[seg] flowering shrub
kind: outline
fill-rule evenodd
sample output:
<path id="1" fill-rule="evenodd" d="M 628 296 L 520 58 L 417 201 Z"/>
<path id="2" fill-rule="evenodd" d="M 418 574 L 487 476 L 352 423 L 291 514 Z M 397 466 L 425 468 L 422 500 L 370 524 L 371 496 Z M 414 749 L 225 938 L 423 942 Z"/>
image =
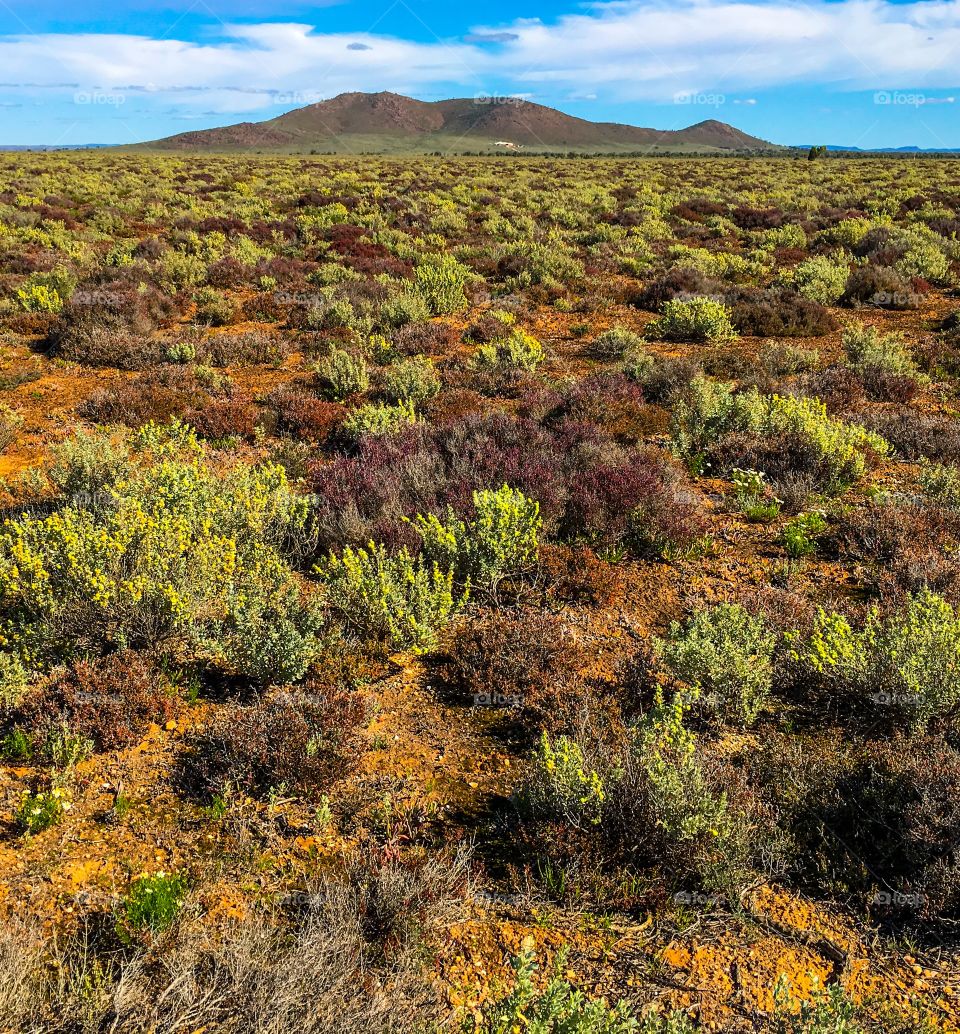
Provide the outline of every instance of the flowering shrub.
<path id="1" fill-rule="evenodd" d="M 600 823 L 605 796 L 603 780 L 596 770 L 590 767 L 580 746 L 567 736 L 559 736 L 553 742 L 544 731 L 532 758 L 531 769 L 521 788 L 521 799 L 534 815 L 551 819 L 560 819 L 577 829 Z"/>
<path id="2" fill-rule="evenodd" d="M 241 465 L 215 474 L 206 466 L 188 429 L 161 429 L 148 425 L 134 445 L 142 450 L 141 465 L 106 490 L 106 502 L 95 509 L 72 503 L 49 515 L 28 514 L 0 525 L 0 646 L 18 656 L 27 666 L 39 669 L 88 651 L 99 652 L 131 645 L 196 645 L 210 627 L 246 610 L 266 607 L 294 591 L 292 574 L 279 550 L 306 535 L 307 503 L 293 494 L 282 467 Z"/>
<path id="3" fill-rule="evenodd" d="M 417 290 L 426 302 L 432 315 L 445 315 L 460 312 L 467 308 L 468 303 L 464 290 L 472 275 L 469 269 L 461 264 L 454 256 L 445 253 L 427 257 L 418 264 L 415 270 L 414 279 Z"/>
<path id="4" fill-rule="evenodd" d="M 801 677 L 812 677 L 843 693 L 852 693 L 864 700 L 870 699 L 904 718 L 913 730 L 923 729 L 933 720 L 951 714 L 960 703 L 960 614 L 943 598 L 925 589 L 909 598 L 901 610 L 885 618 L 872 608 L 859 631 L 840 613 L 820 611 L 810 634 L 804 641 L 795 636 L 791 657 Z"/>
<path id="5" fill-rule="evenodd" d="M 480 368 L 511 368 L 529 370 L 535 369 L 544 359 L 543 345 L 536 338 L 519 328 L 514 328 L 510 335 L 479 345 L 473 360 Z"/>
<path id="6" fill-rule="evenodd" d="M 414 559 L 406 549 L 391 556 L 383 545 L 370 543 L 368 547 L 355 550 L 349 547 L 340 555 L 333 554 L 315 568 L 325 587 L 328 602 L 337 611 L 344 623 L 368 638 L 387 642 L 397 648 L 421 651 L 428 649 L 434 644 L 437 632 L 467 600 L 467 592 L 459 595 L 454 591 L 454 573 L 452 568 L 445 570 L 420 558 Z"/>
<path id="7" fill-rule="evenodd" d="M 356 442 L 366 436 L 378 436 L 392 433 L 417 422 L 416 410 L 412 403 L 404 401 L 393 405 L 378 403 L 370 403 L 351 411 L 341 425 L 342 432 L 349 439 Z"/>
<path id="8" fill-rule="evenodd" d="M 25 793 L 19 807 L 14 814 L 14 821 L 20 831 L 29 835 L 39 833 L 61 822 L 72 806 L 67 791 L 61 787 L 55 787 L 49 790 L 32 793 Z"/>
<path id="9" fill-rule="evenodd" d="M 721 302 L 707 297 L 696 297 L 688 300 L 672 299 L 663 304 L 660 317 L 648 326 L 648 331 L 653 338 L 672 341 L 691 341 L 695 342 L 732 340 L 737 337 L 727 306 Z"/>
<path id="10" fill-rule="evenodd" d="M 506 575 L 518 573 L 536 560 L 542 521 L 537 503 L 525 497 L 522 493 L 505 485 L 498 490 L 480 490 L 473 494 L 475 516 L 466 522 L 449 509 L 444 523 L 435 514 L 417 515 L 414 522 L 423 540 L 423 556 L 442 570 L 453 570 L 459 583 L 490 587 Z"/>

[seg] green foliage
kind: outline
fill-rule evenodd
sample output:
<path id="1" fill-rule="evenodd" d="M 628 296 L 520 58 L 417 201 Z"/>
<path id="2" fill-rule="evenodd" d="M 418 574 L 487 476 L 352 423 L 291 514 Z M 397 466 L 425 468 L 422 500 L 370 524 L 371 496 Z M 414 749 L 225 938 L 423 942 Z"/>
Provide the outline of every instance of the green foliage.
<path id="1" fill-rule="evenodd" d="M 394 647 L 422 652 L 433 647 L 439 629 L 466 603 L 468 593 L 456 594 L 452 568 L 445 570 L 420 558 L 414 559 L 406 549 L 391 556 L 382 544 L 370 543 L 367 549 L 345 549 L 340 557 L 334 554 L 314 568 L 326 587 L 327 601 L 345 623 L 367 638 L 388 642 Z"/>
<path id="2" fill-rule="evenodd" d="M 960 469 L 951 464 L 941 464 L 925 461 L 921 464 L 920 475 L 921 486 L 928 497 L 942 505 L 952 509 L 960 509 Z"/>
<path id="3" fill-rule="evenodd" d="M 326 394 L 334 401 L 342 402 L 351 396 L 366 392 L 369 386 L 369 377 L 365 361 L 362 356 L 340 349 L 335 349 L 329 356 L 316 365 L 316 371 L 322 380 Z"/>
<path id="4" fill-rule="evenodd" d="M 389 401 L 396 403 L 405 402 L 415 406 L 420 406 L 439 393 L 441 386 L 440 379 L 432 362 L 424 357 L 415 357 L 395 364 L 384 372 L 383 391 Z"/>
<path id="5" fill-rule="evenodd" d="M 902 716 L 910 728 L 919 732 L 934 719 L 951 714 L 960 702 L 960 616 L 945 599 L 927 590 L 911 596 L 899 611 L 884 618 L 874 607 L 868 614 L 863 626 L 857 631 L 842 614 L 819 611 L 811 635 L 792 650 L 791 657 L 801 675 L 818 677 L 839 691 L 866 697 Z"/>
<path id="6" fill-rule="evenodd" d="M 31 835 L 39 833 L 60 823 L 72 805 L 67 791 L 63 787 L 56 786 L 51 789 L 34 793 L 26 792 L 14 814 L 15 825 L 24 834 Z"/>
<path id="7" fill-rule="evenodd" d="M 0 741 L 0 759 L 10 763 L 26 762 L 31 760 L 34 756 L 34 744 L 30 735 L 22 729 L 17 727 L 4 734 Z"/>
<path id="8" fill-rule="evenodd" d="M 101 430 L 87 431 L 79 428 L 73 435 L 51 449 L 52 463 L 47 472 L 49 479 L 61 494 L 80 504 L 95 505 L 103 491 L 129 475 L 131 469 L 127 446 L 114 435 Z"/>
<path id="9" fill-rule="evenodd" d="M 464 289 L 472 276 L 471 271 L 450 254 L 445 253 L 427 257 L 416 267 L 414 281 L 417 289 L 426 302 L 432 315 L 446 315 L 458 313 L 466 309 L 468 304 Z"/>
<path id="10" fill-rule="evenodd" d="M 823 401 L 800 396 L 760 395 L 755 389 L 735 395 L 730 384 L 696 378 L 674 407 L 670 429 L 675 450 L 695 468 L 702 468 L 704 453 L 711 444 L 730 432 L 748 433 L 760 437 L 787 435 L 800 439 L 817 465 L 826 490 L 839 491 L 858 480 L 866 472 L 866 450 L 885 457 L 890 451 L 888 443 L 878 435 L 858 425 L 846 423 L 829 415 Z"/>
<path id="11" fill-rule="evenodd" d="M 7 652 L 0 652 L 0 709 L 11 707 L 17 703 L 25 692 L 29 684 L 29 674 L 19 657 Z"/>
<path id="12" fill-rule="evenodd" d="M 31 274 L 17 292 L 17 298 L 22 308 L 28 312 L 57 313 L 61 311 L 65 302 L 69 299 L 76 287 L 76 277 L 63 266 L 58 266 L 53 272 Z"/>
<path id="13" fill-rule="evenodd" d="M 482 368 L 511 368 L 529 370 L 534 370 L 545 358 L 543 346 L 536 338 L 519 328 L 515 328 L 508 336 L 483 344 L 478 347 L 474 357 L 475 364 Z"/>
<path id="14" fill-rule="evenodd" d="M 211 629 L 252 607 L 267 608 L 291 594 L 295 578 L 280 551 L 306 537 L 307 503 L 293 493 L 282 467 L 241 465 L 215 472 L 207 467 L 190 432 L 178 426 L 162 430 L 148 425 L 133 440 L 142 451 L 139 462 L 124 478 L 105 488 L 105 504 L 92 508 L 72 503 L 48 515 L 28 514 L 3 522 L 0 533 L 0 647 L 16 655 L 29 668 L 39 670 L 87 652 L 143 645 L 195 650 L 208 640 Z"/>
<path id="15" fill-rule="evenodd" d="M 816 511 L 796 516 L 786 523 L 781 533 L 781 541 L 788 556 L 792 559 L 802 559 L 815 553 L 817 548 L 816 537 L 824 532 L 827 526 L 824 516 Z"/>
<path id="16" fill-rule="evenodd" d="M 159 933 L 169 928 L 177 917 L 187 893 L 188 885 L 186 878 L 183 874 L 158 872 L 152 875 L 141 876 L 134 881 L 119 905 L 117 926 L 120 933 L 128 938 L 132 935 L 146 932 Z"/>
<path id="17" fill-rule="evenodd" d="M 749 427 L 753 420 L 751 401 L 748 396 L 734 394 L 733 385 L 725 382 L 713 381 L 698 375 L 690 384 L 689 388 L 674 404 L 671 421 L 671 435 L 675 451 L 694 467 L 700 466 L 700 459 L 708 446 L 729 431 Z"/>
<path id="18" fill-rule="evenodd" d="M 489 588 L 505 576 L 521 572 L 536 560 L 542 523 L 538 503 L 525 497 L 522 493 L 505 485 L 501 489 L 476 491 L 473 495 L 475 516 L 466 522 L 449 509 L 444 522 L 434 515 L 417 515 L 414 522 L 423 540 L 423 554 L 443 570 L 454 570 L 458 582 Z"/>
<path id="19" fill-rule="evenodd" d="M 646 794 L 655 823 L 668 842 L 686 844 L 695 841 L 706 842 L 712 855 L 723 856 L 734 831 L 725 794 L 715 794 L 710 787 L 698 752 L 696 738 L 684 725 L 686 706 L 682 694 L 676 694 L 671 703 L 661 703 L 646 716 L 638 728 L 633 751 L 644 773 Z"/>
<path id="20" fill-rule="evenodd" d="M 731 473 L 731 479 L 734 485 L 737 505 L 746 518 L 751 521 L 766 522 L 775 519 L 780 511 L 780 502 L 771 493 L 762 472 L 736 468 Z"/>
<path id="21" fill-rule="evenodd" d="M 416 409 L 411 402 L 401 402 L 394 405 L 375 403 L 369 403 L 352 410 L 341 426 L 341 430 L 347 437 L 356 441 L 367 435 L 379 435 L 392 433 L 406 426 L 417 423 Z"/>
<path id="22" fill-rule="evenodd" d="M 166 357 L 169 362 L 177 364 L 186 364 L 194 362 L 196 358 L 196 347 L 191 341 L 181 341 L 171 344 L 166 351 Z"/>
<path id="23" fill-rule="evenodd" d="M 542 732 L 540 741 L 533 755 L 530 768 L 521 790 L 521 799 L 533 814 L 555 820 L 561 819 L 575 828 L 582 829 L 600 823 L 605 797 L 604 784 L 600 774 L 588 764 L 582 749 L 576 741 L 566 736 L 560 736 L 552 741 L 546 732 Z"/>
<path id="24" fill-rule="evenodd" d="M 823 305 L 834 305 L 844 293 L 849 272 L 848 262 L 842 259 L 834 259 L 824 255 L 816 255 L 802 262 L 793 270 L 790 280 L 799 294 Z"/>
<path id="25" fill-rule="evenodd" d="M 389 327 L 398 328 L 413 324 L 427 321 L 431 315 L 431 310 L 423 294 L 417 291 L 407 290 L 393 295 L 380 305 L 379 316 L 381 324 Z"/>
<path id="26" fill-rule="evenodd" d="M 667 341 L 718 342 L 732 340 L 738 336 L 731 322 L 729 309 L 721 302 L 707 297 L 697 297 L 686 300 L 676 299 L 665 302 L 662 308 L 660 317 L 648 326 L 647 330 L 652 337 Z"/>
<path id="27" fill-rule="evenodd" d="M 770 696 L 773 672 L 773 653 L 777 640 L 776 634 L 767 630 L 763 617 L 752 617 L 738 604 L 723 603 L 696 613 L 684 628 L 678 622 L 671 623 L 668 639 L 654 639 L 655 650 L 672 674 L 689 688 L 688 698 L 699 706 L 717 713 L 725 720 L 744 726 L 751 726 L 763 710 Z"/>
<path id="28" fill-rule="evenodd" d="M 611 1007 L 603 1000 L 590 1000 L 564 978 L 565 955 L 561 952 L 557 957 L 551 979 L 541 991 L 536 987 L 533 977 L 536 968 L 532 951 L 525 951 L 512 962 L 516 977 L 513 989 L 506 997 L 486 1005 L 464 1029 L 472 1034 L 517 1034 L 520 1030 L 532 1034 L 659 1034 L 692 1034 L 692 1028 L 679 1021 L 677 1026 L 652 1026 L 649 1022 L 641 1026 L 633 1016 L 627 1003 L 622 1001 Z"/>
<path id="29" fill-rule="evenodd" d="M 197 291 L 195 299 L 196 305 L 195 322 L 215 326 L 224 326 L 233 322 L 237 316 L 238 308 L 237 304 L 220 290 L 205 285 Z"/>
<path id="30" fill-rule="evenodd" d="M 813 993 L 809 999 L 797 1002 L 790 996 L 788 981 L 784 975 L 778 982 L 774 990 L 776 1009 L 771 1030 L 773 1034 L 864 1034 L 864 1030 L 856 1021 L 857 1009 L 840 984 L 833 984 L 826 988 L 815 986 Z"/>
<path id="31" fill-rule="evenodd" d="M 858 371 L 873 370 L 887 374 L 916 377 L 919 371 L 901 335 L 897 333 L 882 334 L 874 327 L 856 324 L 850 324 L 843 330 L 842 343 L 847 360 L 851 367 Z"/>
<path id="32" fill-rule="evenodd" d="M 601 333 L 593 342 L 591 346 L 591 353 L 600 359 L 623 359 L 632 357 L 643 350 L 644 338 L 640 335 L 620 326 L 615 326 Z"/>

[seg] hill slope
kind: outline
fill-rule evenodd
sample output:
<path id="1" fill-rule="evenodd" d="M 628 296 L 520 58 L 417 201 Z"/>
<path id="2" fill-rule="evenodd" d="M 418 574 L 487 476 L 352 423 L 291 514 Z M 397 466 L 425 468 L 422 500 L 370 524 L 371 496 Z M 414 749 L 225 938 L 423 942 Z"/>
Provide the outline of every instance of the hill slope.
<path id="1" fill-rule="evenodd" d="M 346 93 L 260 123 L 246 122 L 226 127 L 183 133 L 140 146 L 165 150 L 261 151 L 298 152 L 313 150 L 346 152 L 372 150 L 392 153 L 505 149 L 504 145 L 529 151 L 634 151 L 639 150 L 704 151 L 774 150 L 775 145 L 748 135 L 725 123 L 708 120 L 681 130 L 658 130 L 614 123 L 593 123 L 529 101 L 502 99 L 488 102 L 469 98 L 424 102 L 389 92 L 373 93 Z"/>

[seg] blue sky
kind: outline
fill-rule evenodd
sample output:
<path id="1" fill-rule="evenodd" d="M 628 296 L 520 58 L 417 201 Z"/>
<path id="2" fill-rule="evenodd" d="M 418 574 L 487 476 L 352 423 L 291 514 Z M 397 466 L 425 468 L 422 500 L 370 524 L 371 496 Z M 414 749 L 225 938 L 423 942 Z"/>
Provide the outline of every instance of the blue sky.
<path id="1" fill-rule="evenodd" d="M 457 96 L 522 96 L 587 118 L 674 129 L 713 117 L 778 143 L 823 143 L 874 146 L 960 147 L 960 0 L 747 0 L 603 0 L 575 3 L 558 0 L 486 0 L 480 5 L 444 0 L 331 0 L 312 4 L 294 0 L 91 0 L 70 5 L 64 0 L 0 0 L 0 142 L 10 144 L 126 143 L 209 126 L 261 120 L 347 90 L 393 90 L 428 100 Z"/>

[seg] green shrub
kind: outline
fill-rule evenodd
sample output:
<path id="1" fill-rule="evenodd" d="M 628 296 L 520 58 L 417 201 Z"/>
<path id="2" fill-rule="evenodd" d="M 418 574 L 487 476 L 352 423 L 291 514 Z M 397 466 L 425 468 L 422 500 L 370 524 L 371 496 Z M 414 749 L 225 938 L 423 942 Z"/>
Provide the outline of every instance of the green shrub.
<path id="1" fill-rule="evenodd" d="M 238 311 L 237 303 L 217 289 L 212 287 L 202 287 L 196 294 L 196 305 L 195 322 L 213 326 L 225 326 L 231 323 L 236 319 Z"/>
<path id="2" fill-rule="evenodd" d="M 792 272 L 790 279 L 797 292 L 802 296 L 827 306 L 836 304 L 845 291 L 849 272 L 848 263 L 841 259 L 833 259 L 827 256 L 821 255 L 811 257 L 798 265 Z"/>
<path id="3" fill-rule="evenodd" d="M 480 345 L 475 353 L 474 361 L 477 366 L 483 368 L 514 368 L 528 370 L 534 370 L 545 358 L 542 344 L 535 338 L 519 328 L 515 328 L 509 335 Z"/>
<path id="4" fill-rule="evenodd" d="M 708 858 L 721 862 L 735 831 L 725 795 L 716 793 L 711 789 L 698 751 L 696 738 L 684 725 L 686 706 L 682 694 L 677 694 L 670 703 L 661 703 L 646 715 L 638 728 L 632 750 L 643 775 L 641 789 L 651 818 L 667 844 L 672 847 L 705 846 Z"/>
<path id="5" fill-rule="evenodd" d="M 392 296 L 379 307 L 379 320 L 382 325 L 394 328 L 399 328 L 415 323 L 427 322 L 431 315 L 431 310 L 423 294 L 416 291 L 408 290 Z"/>
<path id="6" fill-rule="evenodd" d="M 960 509 L 960 468 L 950 464 L 941 464 L 922 461 L 920 472 L 920 484 L 927 496 L 941 505 L 953 509 Z"/>
<path id="7" fill-rule="evenodd" d="M 473 1034 L 518 1034 L 521 1030 L 533 1034 L 694 1034 L 694 1027 L 679 1013 L 661 1018 L 658 1014 L 649 1016 L 640 1024 L 624 1000 L 611 1007 L 604 999 L 592 1000 L 570 983 L 563 975 L 566 968 L 566 952 L 561 950 L 556 957 L 551 978 L 542 990 L 536 987 L 533 978 L 536 967 L 532 951 L 525 951 L 512 961 L 516 977 L 513 988 L 505 997 L 487 1004 L 464 1025 L 464 1031 Z"/>
<path id="8" fill-rule="evenodd" d="M 771 1029 L 772 1034 L 865 1034 L 864 1030 L 856 1021 L 857 1009 L 840 984 L 833 984 L 826 988 L 819 987 L 814 980 L 813 993 L 809 999 L 797 1002 L 790 993 L 787 979 L 784 975 L 778 982 L 774 990 L 776 1008 Z"/>
<path id="9" fill-rule="evenodd" d="M 643 337 L 625 328 L 616 326 L 601 333 L 593 342 L 590 349 L 592 354 L 598 358 L 605 359 L 624 359 L 630 357 L 643 350 L 644 342 Z"/>
<path id="10" fill-rule="evenodd" d="M 351 396 L 366 392 L 369 386 L 369 377 L 364 358 L 343 349 L 335 349 L 329 356 L 316 365 L 316 371 L 322 381 L 326 395 L 333 401 L 342 402 Z"/>
<path id="11" fill-rule="evenodd" d="M 472 275 L 469 269 L 461 264 L 454 256 L 445 253 L 424 258 L 416 268 L 414 278 L 415 285 L 433 315 L 446 315 L 461 312 L 469 306 L 464 290 Z"/>
<path id="12" fill-rule="evenodd" d="M 673 299 L 663 304 L 660 317 L 648 326 L 647 330 L 652 337 L 663 340 L 688 342 L 726 341 L 734 339 L 738 336 L 732 324 L 729 310 L 722 302 L 706 297 L 697 297 L 686 300 Z"/>
<path id="13" fill-rule="evenodd" d="M 816 552 L 817 546 L 815 538 L 826 530 L 827 525 L 824 516 L 816 511 L 798 515 L 786 523 L 781 534 L 781 541 L 788 556 L 792 559 L 801 559 L 811 555 Z"/>
<path id="14" fill-rule="evenodd" d="M 553 742 L 544 731 L 533 755 L 530 769 L 521 787 L 520 800 L 536 816 L 554 820 L 561 820 L 577 829 L 584 829 L 601 822 L 605 795 L 603 779 L 587 762 L 582 749 L 576 741 L 566 736 L 559 736 Z"/>
<path id="15" fill-rule="evenodd" d="M 762 617 L 752 617 L 738 604 L 723 603 L 696 613 L 684 628 L 676 622 L 671 624 L 668 639 L 654 639 L 654 647 L 661 660 L 674 676 L 689 687 L 689 698 L 697 705 L 719 714 L 724 720 L 745 726 L 751 726 L 765 707 L 771 691 L 773 671 L 773 653 L 777 639 L 776 634 L 768 631 Z"/>
<path id="16" fill-rule="evenodd" d="M 735 469 L 731 472 L 731 479 L 734 485 L 737 504 L 740 510 L 749 521 L 766 522 L 777 517 L 780 511 L 780 502 L 772 496 L 762 471 Z"/>
<path id="17" fill-rule="evenodd" d="M 405 402 L 418 407 L 439 393 L 441 386 L 440 380 L 432 362 L 424 357 L 416 357 L 399 362 L 385 371 L 383 382 L 383 392 L 392 403 Z"/>
<path id="18" fill-rule="evenodd" d="M 708 446 L 729 431 L 750 427 L 753 421 L 753 406 L 749 396 L 734 394 L 733 385 L 725 382 L 713 381 L 698 375 L 674 405 L 671 420 L 671 435 L 675 451 L 689 463 L 696 467 Z"/>
<path id="19" fill-rule="evenodd" d="M 341 426 L 341 431 L 349 438 L 356 441 L 368 435 L 380 435 L 395 432 L 403 427 L 417 423 L 417 414 L 414 406 L 407 402 L 401 402 L 395 405 L 390 405 L 379 403 L 369 403 L 351 411 Z"/>
<path id="20" fill-rule="evenodd" d="M 31 735 L 18 727 L 7 732 L 0 740 L 0 759 L 13 764 L 32 760 L 34 756 L 34 744 Z"/>
<path id="21" fill-rule="evenodd" d="M 881 334 L 875 327 L 851 324 L 843 330 L 842 343 L 848 362 L 852 368 L 858 371 L 875 371 L 886 374 L 916 377 L 919 371 L 901 335 L 897 333 Z"/>
<path id="22" fill-rule="evenodd" d="M 61 494 L 79 503 L 93 505 L 106 489 L 129 475 L 131 468 L 126 445 L 108 432 L 78 429 L 73 435 L 51 449 L 52 463 L 47 472 L 50 480 Z"/>
<path id="23" fill-rule="evenodd" d="M 171 344 L 166 351 L 166 357 L 168 362 L 182 365 L 194 362 L 196 358 L 196 346 L 191 341 L 181 341 Z"/>
<path id="24" fill-rule="evenodd" d="M 444 523 L 435 515 L 417 515 L 414 522 L 423 540 L 423 554 L 443 570 L 454 570 L 458 582 L 489 588 L 505 576 L 521 572 L 536 560 L 542 523 L 538 503 L 527 498 L 519 491 L 504 486 L 498 490 L 481 490 L 473 493 L 475 516 L 466 522 L 449 509 Z"/>
<path id="25" fill-rule="evenodd" d="M 28 687 L 30 679 L 29 674 L 19 657 L 4 651 L 0 651 L 0 709 L 9 708 L 18 703 Z"/>
<path id="26" fill-rule="evenodd" d="M 133 934 L 146 932 L 159 933 L 171 926 L 180 910 L 187 893 L 188 885 L 186 878 L 183 874 L 158 872 L 152 875 L 141 876 L 133 882 L 119 906 L 118 930 L 128 937 Z"/>
<path id="27" fill-rule="evenodd" d="M 298 587 L 291 583 L 268 600 L 256 596 L 233 607 L 224 620 L 212 624 L 198 640 L 198 645 L 207 657 L 216 661 L 223 669 L 250 679 L 262 687 L 272 684 L 282 685 L 299 682 L 322 650 L 322 618 L 313 601 L 304 599 Z"/>
<path id="28" fill-rule="evenodd" d="M 55 787 L 47 791 L 29 792 L 25 793 L 14 815 L 14 823 L 22 833 L 30 835 L 39 833 L 60 823 L 72 806 L 67 791 L 61 787 Z"/>
<path id="29" fill-rule="evenodd" d="M 29 312 L 52 313 L 59 313 L 76 288 L 76 277 L 63 266 L 58 266 L 54 271 L 43 273 L 32 273 L 17 292 L 17 299 L 24 310 Z"/>
<path id="30" fill-rule="evenodd" d="M 183 456 L 181 449 L 200 449 L 189 429 L 145 426 L 133 440 L 142 451 L 129 475 L 105 489 L 105 505 L 93 508 L 70 504 L 49 515 L 29 513 L 0 525 L 0 628 L 6 648 L 16 654 L 29 669 L 41 670 L 86 652 L 105 652 L 130 646 L 197 650 L 217 624 L 252 605 L 268 607 L 291 592 L 296 580 L 280 551 L 305 540 L 308 503 L 293 492 L 281 467 L 262 465 L 210 470 L 197 452 Z"/>
<path id="31" fill-rule="evenodd" d="M 826 491 L 838 491 L 857 481 L 866 472 L 866 451 L 885 457 L 890 451 L 888 443 L 878 435 L 858 425 L 846 423 L 829 415 L 822 401 L 806 397 L 773 395 L 764 397 L 754 390 L 734 395 L 731 384 L 697 378 L 674 406 L 671 424 L 671 433 L 675 450 L 695 468 L 703 467 L 705 453 L 709 446 L 731 432 L 751 435 L 759 439 L 773 440 L 775 436 L 788 436 L 800 441 L 818 467 Z"/>
<path id="32" fill-rule="evenodd" d="M 393 647 L 421 652 L 434 646 L 437 632 L 467 600 L 467 593 L 455 594 L 453 569 L 442 570 L 438 565 L 412 558 L 406 548 L 391 556 L 382 544 L 370 543 L 367 549 L 345 549 L 341 556 L 333 554 L 314 569 L 326 587 L 327 600 L 344 622 L 365 637 L 390 643 Z"/>
<path id="33" fill-rule="evenodd" d="M 913 730 L 922 730 L 933 719 L 951 714 L 960 702 L 960 616 L 946 600 L 926 589 L 910 597 L 900 611 L 884 618 L 874 607 L 868 614 L 863 626 L 857 631 L 842 614 L 819 611 L 811 635 L 792 650 L 791 657 L 802 676 L 812 676 L 843 693 L 850 693 L 892 709 L 892 713 L 901 715 Z"/>

